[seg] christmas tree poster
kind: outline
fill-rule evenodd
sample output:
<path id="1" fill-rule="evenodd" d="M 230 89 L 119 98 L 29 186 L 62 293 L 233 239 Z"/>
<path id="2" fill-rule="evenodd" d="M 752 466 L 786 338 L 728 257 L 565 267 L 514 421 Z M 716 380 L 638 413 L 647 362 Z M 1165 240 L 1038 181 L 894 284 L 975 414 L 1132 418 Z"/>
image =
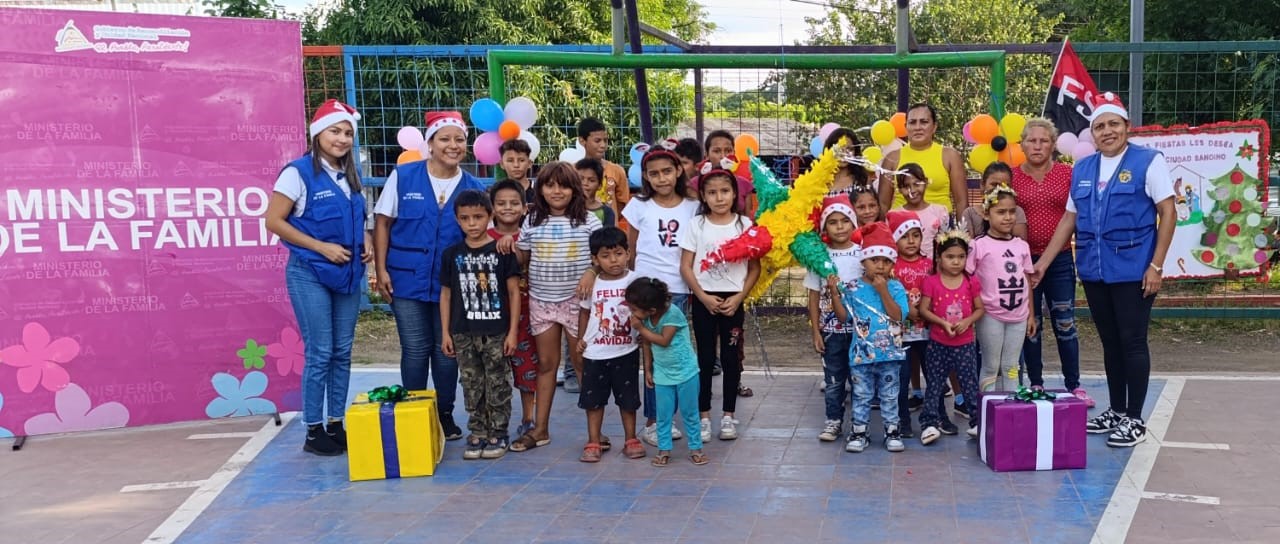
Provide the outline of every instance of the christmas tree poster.
<path id="1" fill-rule="evenodd" d="M 1268 239 L 1263 230 L 1275 219 L 1264 216 L 1269 149 L 1269 128 L 1263 120 L 1250 120 L 1193 127 L 1141 127 L 1133 129 L 1129 142 L 1150 147 L 1162 152 L 1168 165 L 1175 191 L 1174 199 L 1177 212 L 1177 228 L 1164 267 L 1164 276 L 1174 278 L 1183 277 L 1206 278 L 1223 276 L 1228 269 L 1247 274 L 1257 271 L 1269 258 Z"/>

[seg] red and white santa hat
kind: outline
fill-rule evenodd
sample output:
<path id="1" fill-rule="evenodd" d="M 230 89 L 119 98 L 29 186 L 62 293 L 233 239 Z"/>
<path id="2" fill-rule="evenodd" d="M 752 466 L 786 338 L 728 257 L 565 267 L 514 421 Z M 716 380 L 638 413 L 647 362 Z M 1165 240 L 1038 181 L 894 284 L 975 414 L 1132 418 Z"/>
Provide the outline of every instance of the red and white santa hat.
<path id="1" fill-rule="evenodd" d="M 328 99 L 317 109 L 309 126 L 309 132 L 311 139 L 331 126 L 345 121 L 350 123 L 353 130 L 356 128 L 357 122 L 362 116 L 352 107 L 335 99 Z"/>
<path id="2" fill-rule="evenodd" d="M 1118 96 L 1111 92 L 1106 92 L 1099 95 L 1094 95 L 1092 102 L 1092 112 L 1089 118 L 1090 122 L 1092 122 L 1102 115 L 1108 113 L 1115 114 L 1126 120 L 1130 119 L 1126 108 Z"/>
<path id="3" fill-rule="evenodd" d="M 426 130 L 425 128 L 425 139 L 430 140 L 435 133 L 447 126 L 453 126 L 461 129 L 465 135 L 467 131 L 467 126 L 463 119 L 462 114 L 456 111 L 434 111 L 425 113 Z"/>
<path id="4" fill-rule="evenodd" d="M 899 240 L 909 232 L 912 228 L 923 229 L 923 225 L 917 213 L 913 211 L 900 209 L 890 211 L 887 215 L 888 226 L 892 233 L 892 237 L 895 242 Z"/>
<path id="5" fill-rule="evenodd" d="M 851 237 L 852 242 L 861 246 L 861 259 L 865 260 L 875 257 L 885 257 L 896 262 L 897 254 L 896 244 L 886 224 L 881 222 L 875 222 L 864 226 L 855 231 Z"/>
<path id="6" fill-rule="evenodd" d="M 825 227 L 826 222 L 829 217 L 834 214 L 839 213 L 844 215 L 852 221 L 856 221 L 856 217 L 850 200 L 847 194 L 842 193 L 824 198 L 820 213 L 815 218 L 815 230 L 822 234 Z"/>

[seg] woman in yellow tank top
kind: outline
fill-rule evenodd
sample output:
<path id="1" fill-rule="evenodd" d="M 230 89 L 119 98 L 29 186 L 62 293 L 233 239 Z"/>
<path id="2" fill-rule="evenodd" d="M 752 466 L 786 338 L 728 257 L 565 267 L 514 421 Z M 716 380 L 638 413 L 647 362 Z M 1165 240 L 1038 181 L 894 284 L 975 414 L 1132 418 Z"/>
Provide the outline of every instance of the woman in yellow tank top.
<path id="1" fill-rule="evenodd" d="M 899 165 L 913 163 L 920 165 L 929 181 L 925 194 L 925 202 L 942 205 L 952 214 L 967 207 L 967 173 L 962 155 L 954 149 L 935 142 L 934 137 L 938 126 L 936 111 L 926 103 L 919 103 L 910 107 L 907 113 L 907 145 L 886 155 L 883 164 L 884 168 L 891 171 L 896 170 Z M 893 175 L 882 176 L 879 186 L 879 195 L 883 209 L 894 209 L 902 207 L 904 200 L 900 194 L 895 194 L 895 185 Z"/>

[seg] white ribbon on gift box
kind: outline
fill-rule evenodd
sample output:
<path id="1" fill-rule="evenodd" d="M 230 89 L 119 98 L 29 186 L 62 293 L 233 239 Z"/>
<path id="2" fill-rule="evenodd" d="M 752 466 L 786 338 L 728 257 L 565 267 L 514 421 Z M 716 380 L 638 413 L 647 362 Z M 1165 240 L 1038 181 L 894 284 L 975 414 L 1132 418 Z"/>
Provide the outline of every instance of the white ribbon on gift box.
<path id="1" fill-rule="evenodd" d="M 1037 421 L 1036 434 L 1036 470 L 1053 470 L 1054 418 L 1054 402 L 1049 400 L 1037 400 L 1032 402 L 1036 405 L 1036 417 Z M 979 416 L 979 441 L 980 457 L 983 462 L 987 462 L 987 416 L 987 407 L 993 400 L 1006 400 L 1007 396 L 995 395 L 985 395 L 982 399 L 982 410 Z"/>

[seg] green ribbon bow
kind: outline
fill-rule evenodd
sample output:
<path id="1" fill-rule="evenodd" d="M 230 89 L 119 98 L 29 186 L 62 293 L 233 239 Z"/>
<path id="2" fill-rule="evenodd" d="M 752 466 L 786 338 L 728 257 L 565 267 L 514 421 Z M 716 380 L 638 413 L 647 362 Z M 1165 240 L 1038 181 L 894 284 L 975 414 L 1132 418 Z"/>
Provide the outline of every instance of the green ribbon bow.
<path id="1" fill-rule="evenodd" d="M 1056 395 L 1041 389 L 1031 389 L 1024 386 L 1020 386 L 1017 391 L 1011 394 L 1007 399 L 1028 402 L 1043 400 L 1052 400 L 1056 399 Z"/>
<path id="2" fill-rule="evenodd" d="M 367 395 L 369 401 L 379 403 L 394 403 L 402 401 L 408 398 L 409 392 L 402 385 L 398 385 L 383 386 L 377 387 L 369 391 Z"/>

